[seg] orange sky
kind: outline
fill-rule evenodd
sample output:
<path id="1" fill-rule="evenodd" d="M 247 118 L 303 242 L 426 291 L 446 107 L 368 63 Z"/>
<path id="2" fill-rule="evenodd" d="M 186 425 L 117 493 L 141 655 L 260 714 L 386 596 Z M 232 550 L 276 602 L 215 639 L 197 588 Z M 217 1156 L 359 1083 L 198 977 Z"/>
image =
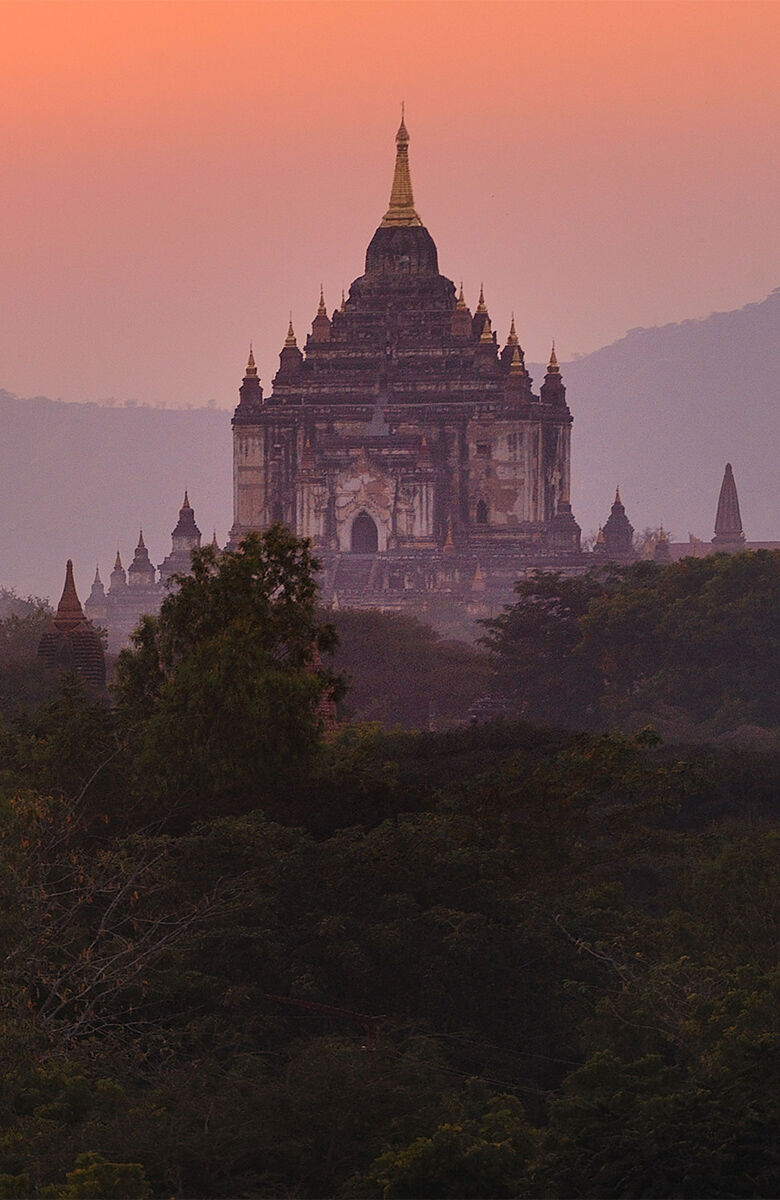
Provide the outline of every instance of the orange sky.
<path id="1" fill-rule="evenodd" d="M 307 332 L 322 280 L 330 306 L 361 269 L 365 247 L 387 204 L 400 99 L 405 99 L 416 205 L 438 244 L 441 269 L 464 284 L 472 305 L 482 278 L 493 322 L 503 334 L 512 308 L 529 360 L 542 359 L 554 334 L 562 357 L 598 348 L 633 327 L 700 316 L 760 299 L 778 284 L 779 2 L 618 2 L 300 3 L 208 2 L 0 3 L 0 135 L 5 155 L 0 213 L 4 321 L 0 322 L 0 388 L 69 399 L 137 398 L 138 402 L 232 406 L 251 337 L 265 384 L 275 369 L 290 309 L 300 336 Z"/>

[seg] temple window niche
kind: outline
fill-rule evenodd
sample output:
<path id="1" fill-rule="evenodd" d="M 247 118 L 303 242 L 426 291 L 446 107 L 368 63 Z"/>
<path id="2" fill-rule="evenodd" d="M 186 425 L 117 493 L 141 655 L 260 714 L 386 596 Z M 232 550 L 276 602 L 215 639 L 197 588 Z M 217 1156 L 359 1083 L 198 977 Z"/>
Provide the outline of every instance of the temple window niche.
<path id="1" fill-rule="evenodd" d="M 351 533 L 351 552 L 357 554 L 375 554 L 378 549 L 378 531 L 374 520 L 365 512 L 361 512 L 356 517 L 353 523 Z"/>

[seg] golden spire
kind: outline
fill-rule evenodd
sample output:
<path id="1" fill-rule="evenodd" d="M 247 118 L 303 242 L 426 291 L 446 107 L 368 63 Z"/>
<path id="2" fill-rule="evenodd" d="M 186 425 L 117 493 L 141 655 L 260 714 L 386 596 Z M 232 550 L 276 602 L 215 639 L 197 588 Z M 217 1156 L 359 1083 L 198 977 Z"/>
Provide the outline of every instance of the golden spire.
<path id="1" fill-rule="evenodd" d="M 293 327 L 291 315 L 290 317 L 288 330 L 284 345 L 285 348 L 297 348 L 297 342 Z"/>
<path id="2" fill-rule="evenodd" d="M 560 371 L 555 350 L 555 344 L 553 340 L 550 358 L 548 366 L 548 374 L 560 374 Z"/>
<path id="3" fill-rule="evenodd" d="M 249 355 L 245 375 L 248 377 L 257 377 L 257 370 L 253 353 L 253 345 L 251 341 L 250 344 Z"/>
<path id="4" fill-rule="evenodd" d="M 317 317 L 323 316 L 327 316 L 327 310 L 325 305 L 323 287 L 321 283 L 320 293 L 319 304 L 317 312 Z"/>
<path id="5" fill-rule="evenodd" d="M 519 376 L 524 374 L 524 368 L 522 359 L 520 355 L 517 343 L 515 343 L 512 358 L 510 364 L 510 375 L 515 376 Z"/>
<path id="6" fill-rule="evenodd" d="M 409 167 L 408 154 L 409 135 L 405 125 L 403 108 L 403 104 L 401 122 L 396 137 L 396 159 L 389 207 L 381 222 L 381 227 L 404 226 L 421 226 L 422 222 L 415 210 L 412 186 Z"/>
<path id="7" fill-rule="evenodd" d="M 345 309 L 346 303 L 345 293 L 342 287 L 341 294 L 341 301 L 340 310 L 342 313 Z"/>
<path id="8" fill-rule="evenodd" d="M 520 343 L 516 332 L 514 314 L 512 312 L 510 328 L 507 340 L 507 345 L 517 346 Z"/>
<path id="9" fill-rule="evenodd" d="M 619 485 L 617 485 L 616 488 L 615 500 L 614 503 L 616 504 L 620 504 L 622 503 L 619 490 Z"/>
<path id="10" fill-rule="evenodd" d="M 461 280 L 459 292 L 456 303 L 456 309 L 459 311 L 467 311 L 467 306 L 465 300 L 463 288 L 463 283 Z"/>
<path id="11" fill-rule="evenodd" d="M 480 338 L 480 343 L 488 343 L 493 341 L 490 319 L 486 317 Z"/>
<path id="12" fill-rule="evenodd" d="M 487 313 L 487 308 L 485 303 L 484 294 L 483 284 L 481 284 L 478 305 L 475 313 Z"/>

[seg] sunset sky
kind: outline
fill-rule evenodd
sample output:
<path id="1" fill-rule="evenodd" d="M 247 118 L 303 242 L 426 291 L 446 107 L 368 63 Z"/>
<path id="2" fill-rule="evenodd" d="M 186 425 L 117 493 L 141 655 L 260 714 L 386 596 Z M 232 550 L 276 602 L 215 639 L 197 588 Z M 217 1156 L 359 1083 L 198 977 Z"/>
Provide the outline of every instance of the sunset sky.
<path id="1" fill-rule="evenodd" d="M 416 206 L 438 244 L 441 270 L 464 286 L 473 306 L 482 279 L 494 325 L 503 337 L 512 309 L 529 360 L 542 359 L 555 335 L 561 358 L 596 349 L 635 327 L 698 317 L 760 299 L 780 283 L 778 201 L 780 6 L 778 2 L 480 3 L 253 2 L 35 3 L 0 3 L 0 126 L 5 156 L 0 208 L 4 321 L 0 322 L 0 386 L 22 395 L 44 394 L 69 400 L 136 399 L 139 403 L 232 406 L 251 338 L 266 387 L 292 312 L 299 339 L 307 333 L 322 281 L 329 306 L 362 270 L 364 250 L 387 205 L 400 101 L 405 99 Z"/>

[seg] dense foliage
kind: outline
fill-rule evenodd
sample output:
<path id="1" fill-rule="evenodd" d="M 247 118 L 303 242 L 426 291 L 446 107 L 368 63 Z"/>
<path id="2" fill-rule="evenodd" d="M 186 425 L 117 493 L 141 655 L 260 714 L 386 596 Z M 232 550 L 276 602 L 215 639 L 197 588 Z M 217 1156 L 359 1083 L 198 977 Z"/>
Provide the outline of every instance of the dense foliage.
<path id="1" fill-rule="evenodd" d="M 100 704 L 69 678 L 53 701 L 5 728 L 0 745 L 0 839 L 3 1038 L 0 1101 L 0 1196 L 29 1197 L 762 1197 L 780 1191 L 778 1153 L 778 902 L 780 757 L 730 748 L 672 749 L 649 730 L 637 735 L 563 732 L 503 723 L 433 734 L 350 727 L 323 739 L 317 705 L 332 679 L 312 661 L 312 645 L 330 642 L 315 613 L 306 548 L 278 530 L 221 560 L 199 557 L 193 582 L 167 601 L 159 622 L 146 623 L 120 665 L 116 707 Z M 255 675 L 283 701 L 267 703 Z M 243 659 L 235 649 L 242 629 L 250 643 Z"/>
<path id="2" fill-rule="evenodd" d="M 407 728 L 425 729 L 463 718 L 473 703 L 493 689 L 493 669 L 485 653 L 462 642 L 443 640 L 428 626 L 408 616 L 347 609 L 329 614 L 338 635 L 338 644 L 333 659 L 334 667 L 347 674 L 350 685 L 344 704 L 344 716 L 351 720 L 379 722 L 388 727 L 399 724 Z"/>
<path id="3" fill-rule="evenodd" d="M 57 682 L 38 659 L 37 650 L 41 636 L 52 615 L 46 603 L 35 598 L 23 600 L 10 591 L 0 588 L 0 717 L 7 719 L 18 716 L 20 711 L 38 706 L 53 695 Z"/>
<path id="4" fill-rule="evenodd" d="M 572 579 L 545 572 L 517 584 L 518 602 L 501 616 L 486 622 L 486 643 L 495 658 L 501 684 L 524 714 L 533 719 L 593 728 L 630 720 L 633 714 L 652 715 L 686 728 L 698 723 L 714 734 L 746 723 L 774 727 L 780 724 L 780 690 L 777 686 L 777 669 L 780 658 L 780 552 L 774 550 L 686 559 L 665 568 L 649 561 L 598 570 Z"/>

